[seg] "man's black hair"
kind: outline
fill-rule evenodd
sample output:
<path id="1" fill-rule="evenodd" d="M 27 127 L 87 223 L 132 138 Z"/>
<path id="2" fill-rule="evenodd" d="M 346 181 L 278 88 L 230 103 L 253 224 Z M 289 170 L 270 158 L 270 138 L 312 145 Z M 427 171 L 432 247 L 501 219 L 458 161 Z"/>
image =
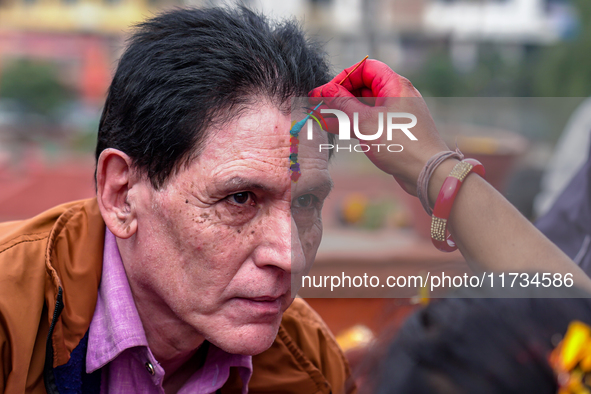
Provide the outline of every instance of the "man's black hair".
<path id="1" fill-rule="evenodd" d="M 109 91 L 100 122 L 96 152 L 96 160 L 106 148 L 116 148 L 130 156 L 137 169 L 146 174 L 155 188 L 160 188 L 172 173 L 200 152 L 210 125 L 230 120 L 247 105 L 256 108 L 253 98 L 269 99 L 284 111 L 289 112 L 291 97 L 307 96 L 308 91 L 329 81 L 329 67 L 320 46 L 306 38 L 301 28 L 295 21 L 273 22 L 243 7 L 238 8 L 178 9 L 160 15 L 137 26 L 128 46 L 120 61 Z"/>

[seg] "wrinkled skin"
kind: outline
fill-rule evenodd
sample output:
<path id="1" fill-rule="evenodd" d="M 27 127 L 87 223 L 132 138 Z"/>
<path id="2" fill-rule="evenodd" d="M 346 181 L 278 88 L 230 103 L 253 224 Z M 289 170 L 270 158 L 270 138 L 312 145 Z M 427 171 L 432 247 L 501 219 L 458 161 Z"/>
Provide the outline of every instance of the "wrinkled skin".
<path id="1" fill-rule="evenodd" d="M 137 231 L 126 239 L 117 239 L 135 300 L 151 347 L 157 358 L 167 360 L 190 353 L 205 339 L 228 352 L 236 354 L 259 354 L 273 344 L 283 313 L 292 302 L 291 287 L 291 270 L 307 270 L 313 261 L 322 235 L 320 208 L 329 191 L 328 159 L 326 152 L 317 152 L 318 141 L 309 144 L 302 139 L 300 154 L 302 176 L 296 184 L 290 181 L 288 169 L 290 116 L 282 113 L 274 105 L 266 103 L 209 132 L 209 138 L 201 154 L 169 179 L 162 189 L 154 190 L 147 179 L 140 179 L 128 192 L 128 200 L 137 218 Z"/>

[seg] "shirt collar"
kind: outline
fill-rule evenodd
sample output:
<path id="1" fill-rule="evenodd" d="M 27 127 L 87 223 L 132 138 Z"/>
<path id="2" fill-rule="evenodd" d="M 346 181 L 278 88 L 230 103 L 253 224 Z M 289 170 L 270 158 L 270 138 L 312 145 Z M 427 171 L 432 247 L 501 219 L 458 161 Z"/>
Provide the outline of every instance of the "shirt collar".
<path id="1" fill-rule="evenodd" d="M 87 356 L 87 372 L 92 372 L 104 366 L 126 349 L 139 346 L 148 346 L 145 332 L 135 305 L 131 291 L 117 245 L 115 237 L 107 227 L 105 238 L 103 260 L 103 268 L 95 311 L 90 325 Z"/>

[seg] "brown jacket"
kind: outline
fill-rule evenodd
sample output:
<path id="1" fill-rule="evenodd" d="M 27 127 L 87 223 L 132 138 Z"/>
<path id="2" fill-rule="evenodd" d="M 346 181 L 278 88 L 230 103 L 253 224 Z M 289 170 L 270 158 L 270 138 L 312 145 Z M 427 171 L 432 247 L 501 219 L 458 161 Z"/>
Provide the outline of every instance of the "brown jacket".
<path id="1" fill-rule="evenodd" d="M 74 358 L 75 348 L 80 349 L 94 312 L 101 275 L 105 226 L 94 198 L 61 205 L 28 220 L 0 224 L 0 393 L 36 393 L 57 392 L 55 371 L 68 372 Z M 303 300 L 297 299 L 284 314 L 278 334 L 271 348 L 253 358 L 254 372 L 249 387 L 250 393 L 341 393 L 345 391 L 345 382 L 350 375 L 348 364 L 332 336 L 318 315 Z M 233 374 L 221 393 L 230 393 L 240 386 L 239 378 Z"/>

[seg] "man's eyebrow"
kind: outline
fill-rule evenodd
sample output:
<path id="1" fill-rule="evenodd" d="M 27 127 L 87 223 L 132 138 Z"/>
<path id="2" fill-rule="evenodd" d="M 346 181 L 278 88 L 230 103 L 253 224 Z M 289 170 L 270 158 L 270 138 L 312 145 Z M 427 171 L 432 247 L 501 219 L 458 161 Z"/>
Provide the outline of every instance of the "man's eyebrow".
<path id="1" fill-rule="evenodd" d="M 260 190 L 266 192 L 272 192 L 277 191 L 271 186 L 264 185 L 255 181 L 238 176 L 236 176 L 221 183 L 222 187 L 227 190 L 237 191 L 242 190 Z M 315 185 L 313 185 L 303 190 L 304 193 L 315 192 L 319 191 L 326 196 L 331 192 L 334 186 L 334 182 L 330 177 L 324 181 Z"/>
<path id="2" fill-rule="evenodd" d="M 244 178 L 237 176 L 222 182 L 221 184 L 225 189 L 234 190 L 259 190 L 267 192 L 273 191 L 272 187 L 267 186 L 249 179 Z"/>
<path id="3" fill-rule="evenodd" d="M 302 190 L 303 193 L 316 192 L 318 191 L 325 195 L 323 196 L 328 196 L 334 187 L 334 183 L 332 179 L 331 178 L 327 178 L 324 182 L 313 185 L 306 189 Z"/>

